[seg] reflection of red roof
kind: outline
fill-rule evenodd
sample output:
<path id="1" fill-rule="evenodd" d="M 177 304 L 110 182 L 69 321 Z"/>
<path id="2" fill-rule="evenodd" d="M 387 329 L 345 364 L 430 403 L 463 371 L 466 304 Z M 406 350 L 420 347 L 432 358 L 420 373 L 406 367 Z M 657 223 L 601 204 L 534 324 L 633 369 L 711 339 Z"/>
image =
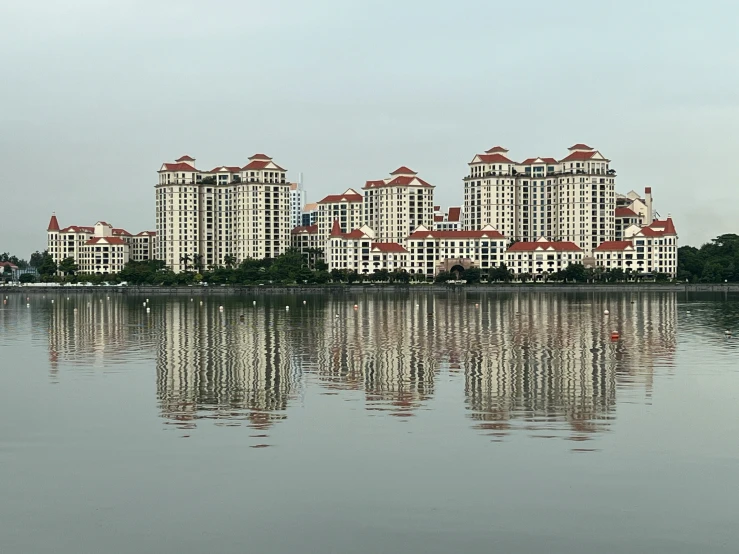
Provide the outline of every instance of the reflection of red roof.
<path id="1" fill-rule="evenodd" d="M 505 156 L 499 153 L 492 153 L 490 154 L 480 154 L 476 156 L 481 160 L 482 163 L 505 163 L 510 164 L 515 163 Z"/>
<path id="2" fill-rule="evenodd" d="M 617 207 L 615 211 L 615 217 L 620 218 L 637 218 L 638 214 L 628 208 L 622 207 Z"/>
<path id="3" fill-rule="evenodd" d="M 176 160 L 176 162 L 194 161 L 196 160 L 188 155 L 184 155 Z"/>
<path id="4" fill-rule="evenodd" d="M 582 143 L 578 143 L 570 147 L 568 150 L 594 150 L 591 147 Z"/>
<path id="5" fill-rule="evenodd" d="M 349 202 L 347 203 L 356 202 L 362 202 L 363 198 L 361 194 L 358 193 L 352 189 L 350 189 L 341 195 L 331 195 L 327 196 L 318 202 L 320 204 L 336 203 Z"/>
<path id="6" fill-rule="evenodd" d="M 508 252 L 532 252 L 538 249 L 548 250 L 551 249 L 558 251 L 581 251 L 581 249 L 575 244 L 571 242 L 550 242 L 517 242 L 508 248 Z"/>
<path id="7" fill-rule="evenodd" d="M 59 231 L 60 229 L 57 218 L 54 213 L 51 217 L 47 230 L 48 231 Z"/>
<path id="8" fill-rule="evenodd" d="M 424 231 L 420 230 L 412 233 L 408 238 L 417 240 L 426 238 L 451 239 L 484 238 L 504 238 L 504 236 L 497 230 L 457 231 L 450 230 L 446 231 Z"/>
<path id="9" fill-rule="evenodd" d="M 575 151 L 568 155 L 568 156 L 561 160 L 561 162 L 572 161 L 582 161 L 590 159 L 597 153 L 593 151 L 584 152 L 580 151 Z"/>
<path id="10" fill-rule="evenodd" d="M 402 166 L 397 169 L 390 174 L 392 175 L 416 175 L 417 173 L 406 166 Z"/>
<path id="11" fill-rule="evenodd" d="M 387 253 L 406 253 L 408 252 L 404 247 L 397 243 L 393 242 L 389 242 L 387 243 L 372 243 L 372 249 Z"/>
<path id="12" fill-rule="evenodd" d="M 121 238 L 117 237 L 93 237 L 84 244 L 89 245 L 97 244 L 103 241 L 108 244 L 115 245 L 122 245 L 126 243 Z"/>
<path id="13" fill-rule="evenodd" d="M 597 251 L 603 251 L 624 250 L 629 247 L 632 247 L 633 245 L 631 241 L 607 241 L 602 243 L 594 249 Z"/>
<path id="14" fill-rule="evenodd" d="M 556 159 L 550 157 L 544 158 L 536 157 L 538 158 L 529 158 L 520 163 L 521 165 L 544 164 L 554 164 L 558 163 Z"/>
<path id="15" fill-rule="evenodd" d="M 311 225 L 309 226 L 298 226 L 292 229 L 291 233 L 295 235 L 300 234 L 318 234 L 318 225 Z"/>
<path id="16" fill-rule="evenodd" d="M 167 163 L 163 164 L 164 168 L 158 172 L 172 171 L 177 172 L 181 171 L 182 172 L 196 172 L 197 170 L 192 166 L 186 163 Z"/>

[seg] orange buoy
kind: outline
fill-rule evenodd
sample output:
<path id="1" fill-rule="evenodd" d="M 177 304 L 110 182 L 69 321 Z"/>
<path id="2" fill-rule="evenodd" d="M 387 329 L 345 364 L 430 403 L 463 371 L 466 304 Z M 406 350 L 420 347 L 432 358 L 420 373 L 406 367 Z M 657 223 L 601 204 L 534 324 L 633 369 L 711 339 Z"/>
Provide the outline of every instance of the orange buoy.
<path id="1" fill-rule="evenodd" d="M 612 331 L 611 336 L 611 340 L 618 340 L 620 337 L 618 331 Z"/>

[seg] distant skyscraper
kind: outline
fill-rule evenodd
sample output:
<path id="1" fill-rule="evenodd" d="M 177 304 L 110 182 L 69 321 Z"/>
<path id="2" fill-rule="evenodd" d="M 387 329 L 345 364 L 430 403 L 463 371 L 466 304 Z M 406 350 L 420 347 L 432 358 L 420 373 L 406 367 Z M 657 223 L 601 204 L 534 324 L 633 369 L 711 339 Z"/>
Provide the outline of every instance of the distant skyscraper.
<path id="1" fill-rule="evenodd" d="M 302 224 L 302 217 L 303 207 L 305 204 L 306 194 L 302 184 L 302 176 L 298 183 L 290 183 L 290 225 L 292 229 Z"/>

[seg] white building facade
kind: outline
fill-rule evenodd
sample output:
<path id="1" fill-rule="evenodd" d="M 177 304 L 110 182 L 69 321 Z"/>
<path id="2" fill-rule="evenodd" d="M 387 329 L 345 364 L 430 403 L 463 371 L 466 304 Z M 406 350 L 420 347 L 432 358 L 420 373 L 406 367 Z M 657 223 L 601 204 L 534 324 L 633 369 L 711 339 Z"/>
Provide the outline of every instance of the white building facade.
<path id="1" fill-rule="evenodd" d="M 363 202 L 362 195 L 350 187 L 341 194 L 326 196 L 317 203 L 317 218 L 318 232 L 322 241 L 327 241 L 332 231 L 333 226 L 337 222 L 342 233 L 348 233 L 365 225 Z"/>
<path id="2" fill-rule="evenodd" d="M 505 261 L 507 268 L 516 275 L 529 274 L 534 278 L 542 278 L 546 275 L 564 270 L 571 264 L 583 264 L 583 250 L 575 243 L 566 241 L 553 242 L 540 239 L 534 242 L 516 242 L 506 250 Z"/>

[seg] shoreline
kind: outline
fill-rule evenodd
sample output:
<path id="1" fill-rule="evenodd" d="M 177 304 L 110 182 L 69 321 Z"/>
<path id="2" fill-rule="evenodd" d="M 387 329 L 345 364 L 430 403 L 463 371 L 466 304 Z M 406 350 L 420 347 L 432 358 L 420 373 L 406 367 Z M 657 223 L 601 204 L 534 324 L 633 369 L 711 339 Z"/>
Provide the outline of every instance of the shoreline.
<path id="1" fill-rule="evenodd" d="M 350 285 L 307 285 L 261 286 L 255 285 L 233 286 L 103 286 L 36 286 L 0 287 L 0 295 L 5 296 L 24 294 L 29 295 L 62 293 L 66 295 L 97 293 L 131 295 L 140 295 L 207 296 L 216 295 L 320 293 L 341 294 L 396 292 L 467 292 L 520 293 L 543 292 L 547 293 L 626 292 L 673 292 L 677 293 L 704 292 L 739 292 L 739 283 L 717 284 L 648 284 L 490 284 L 456 285 L 433 284 L 427 285 L 372 284 Z"/>

